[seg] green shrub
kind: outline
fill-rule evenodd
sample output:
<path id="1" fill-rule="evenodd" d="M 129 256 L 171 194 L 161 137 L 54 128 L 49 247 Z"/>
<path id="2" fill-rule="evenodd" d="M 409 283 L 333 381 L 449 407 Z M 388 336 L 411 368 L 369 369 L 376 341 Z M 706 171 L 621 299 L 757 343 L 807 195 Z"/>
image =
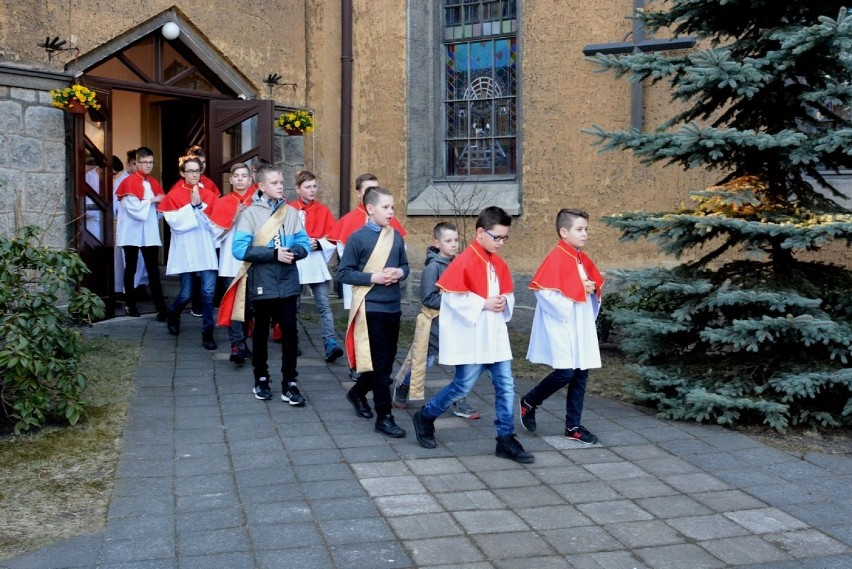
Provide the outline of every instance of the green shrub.
<path id="1" fill-rule="evenodd" d="M 50 420 L 76 424 L 82 412 L 80 397 L 86 385 L 86 377 L 78 368 L 80 352 L 80 335 L 73 325 L 101 317 L 105 314 L 103 300 L 79 285 L 88 270 L 76 251 L 52 249 L 38 244 L 39 227 L 26 226 L 10 237 L 0 236 L 0 404 L 3 410 L 2 429 L 13 428 L 16 434 L 40 427 Z"/>

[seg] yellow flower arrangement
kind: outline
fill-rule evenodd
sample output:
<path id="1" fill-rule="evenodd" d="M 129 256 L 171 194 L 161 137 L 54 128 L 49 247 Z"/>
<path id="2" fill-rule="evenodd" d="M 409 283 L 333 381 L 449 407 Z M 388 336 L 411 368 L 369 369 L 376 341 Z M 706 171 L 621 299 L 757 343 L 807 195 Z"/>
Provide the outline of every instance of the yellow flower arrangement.
<path id="1" fill-rule="evenodd" d="M 275 126 L 283 129 L 289 133 L 294 134 L 301 134 L 305 132 L 310 133 L 313 129 L 313 117 L 307 110 L 297 110 L 283 113 L 276 119 Z"/>
<path id="2" fill-rule="evenodd" d="M 71 86 L 61 89 L 51 90 L 50 93 L 52 97 L 52 104 L 54 107 L 66 109 L 70 106 L 72 101 L 76 101 L 85 108 L 98 110 L 102 107 L 97 101 L 95 92 L 82 85 L 75 84 Z"/>

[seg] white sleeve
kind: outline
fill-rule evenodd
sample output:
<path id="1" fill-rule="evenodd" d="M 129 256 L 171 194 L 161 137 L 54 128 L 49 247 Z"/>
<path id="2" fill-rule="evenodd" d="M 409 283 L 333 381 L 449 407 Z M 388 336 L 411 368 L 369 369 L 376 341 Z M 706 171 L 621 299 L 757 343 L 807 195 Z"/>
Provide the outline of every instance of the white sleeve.
<path id="1" fill-rule="evenodd" d="M 124 208 L 129 217 L 137 221 L 146 221 L 148 217 L 152 203 L 150 200 L 141 200 L 133 195 L 125 195 L 120 201 L 120 206 Z"/>
<path id="2" fill-rule="evenodd" d="M 510 293 L 503 295 L 506 300 L 506 305 L 503 312 L 504 320 L 506 322 L 510 321 L 512 317 L 515 302 L 514 293 Z"/>
<path id="3" fill-rule="evenodd" d="M 192 205 L 188 204 L 179 209 L 171 211 L 164 212 L 164 216 L 172 231 L 176 233 L 182 233 L 196 228 L 199 222 L 196 216 L 196 212 Z"/>
<path id="4" fill-rule="evenodd" d="M 538 304 L 542 311 L 548 314 L 558 321 L 563 322 L 567 321 L 571 316 L 575 309 L 575 302 L 556 290 L 537 290 L 535 294 Z"/>
<path id="5" fill-rule="evenodd" d="M 462 293 L 453 293 L 443 292 L 441 295 L 441 312 L 451 313 L 466 324 L 471 327 L 475 325 L 485 305 L 485 299 L 473 293 L 468 292 Z"/>

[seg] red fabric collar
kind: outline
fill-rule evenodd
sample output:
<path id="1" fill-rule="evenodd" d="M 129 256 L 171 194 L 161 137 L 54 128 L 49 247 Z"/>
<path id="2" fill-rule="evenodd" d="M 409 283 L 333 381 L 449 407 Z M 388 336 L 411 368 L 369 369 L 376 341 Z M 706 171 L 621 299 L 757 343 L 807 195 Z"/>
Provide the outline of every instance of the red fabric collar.
<path id="1" fill-rule="evenodd" d="M 144 188 L 143 181 L 148 181 L 155 196 L 164 194 L 163 188 L 156 179 L 150 176 L 145 176 L 138 171 L 132 174 L 127 176 L 121 183 L 116 191 L 116 196 L 119 200 L 128 195 L 132 195 L 140 200 L 144 199 Z"/>
<path id="2" fill-rule="evenodd" d="M 534 276 L 529 287 L 533 290 L 558 290 L 566 297 L 576 302 L 586 302 L 587 297 L 577 264 L 582 264 L 587 276 L 595 282 L 598 299 L 600 299 L 604 279 L 590 258 L 584 252 L 575 250 L 561 239 L 545 258 Z"/>
<path id="3" fill-rule="evenodd" d="M 253 194 L 248 189 L 242 196 L 234 191 L 214 201 L 213 207 L 208 208 L 204 211 L 215 225 L 225 230 L 230 229 L 233 223 L 238 206 L 242 203 L 248 206 L 252 203 Z"/>
<path id="4" fill-rule="evenodd" d="M 363 204 L 359 204 L 358 207 L 340 218 L 327 234 L 327 239 L 332 242 L 339 242 L 345 245 L 351 234 L 365 225 L 367 220 L 368 215 Z M 391 220 L 391 227 L 397 231 L 404 239 L 408 233 L 394 216 Z"/>
<path id="5" fill-rule="evenodd" d="M 334 217 L 328 207 L 315 200 L 307 204 L 300 199 L 288 203 L 297 210 L 304 212 L 304 221 L 305 229 L 309 237 L 314 239 L 318 239 L 327 235 L 335 225 Z"/>
<path id="6" fill-rule="evenodd" d="M 172 211 L 176 211 L 190 203 L 192 186 L 190 186 L 183 181 L 179 181 L 169 191 L 158 207 L 158 211 L 163 212 Z M 211 207 L 216 200 L 216 195 L 211 191 L 203 187 L 199 187 L 199 194 L 203 202 Z"/>
<path id="7" fill-rule="evenodd" d="M 476 240 L 451 262 L 436 284 L 442 291 L 457 293 L 471 292 L 483 298 L 488 298 L 488 278 L 489 264 L 495 269 L 500 288 L 499 295 L 513 293 L 513 280 L 509 268 L 505 262 L 499 255 L 488 253 Z"/>

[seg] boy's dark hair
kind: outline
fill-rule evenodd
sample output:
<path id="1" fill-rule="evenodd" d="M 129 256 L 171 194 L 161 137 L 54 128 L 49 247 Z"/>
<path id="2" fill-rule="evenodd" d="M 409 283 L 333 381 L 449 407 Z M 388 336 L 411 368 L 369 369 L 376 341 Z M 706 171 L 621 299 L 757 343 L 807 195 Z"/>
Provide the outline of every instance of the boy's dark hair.
<path id="1" fill-rule="evenodd" d="M 265 182 L 270 175 L 274 173 L 282 173 L 281 169 L 275 166 L 268 164 L 263 164 L 258 167 L 255 175 L 255 179 L 258 183 Z"/>
<path id="2" fill-rule="evenodd" d="M 366 208 L 367 205 L 375 205 L 379 200 L 379 196 L 386 196 L 393 197 L 392 193 L 389 189 L 378 186 L 374 187 L 370 187 L 363 197 L 363 201 Z"/>
<path id="3" fill-rule="evenodd" d="M 124 165 L 120 159 L 116 156 L 114 155 L 112 158 L 112 168 L 113 172 L 120 172 L 124 170 Z"/>
<path id="4" fill-rule="evenodd" d="M 251 171 L 248 165 L 242 162 L 238 162 L 233 164 L 229 170 L 229 173 L 232 174 L 237 170 L 240 169 L 246 169 L 250 175 Z"/>
<path id="5" fill-rule="evenodd" d="M 202 158 L 206 158 L 206 154 L 203 148 L 199 145 L 193 145 L 188 148 L 186 152 L 186 156 L 192 156 Z"/>
<path id="6" fill-rule="evenodd" d="M 311 181 L 317 180 L 317 178 L 311 171 L 303 170 L 296 173 L 295 180 L 295 187 L 297 188 L 306 182 Z"/>
<path id="7" fill-rule="evenodd" d="M 186 155 L 179 158 L 179 169 L 181 172 L 185 171 L 186 164 L 190 162 L 195 162 L 198 166 L 200 171 L 202 168 L 201 161 L 197 156 L 191 155 Z"/>
<path id="8" fill-rule="evenodd" d="M 476 222 L 475 228 L 482 228 L 486 230 L 489 230 L 497 225 L 510 226 L 512 221 L 511 217 L 506 211 L 499 207 L 495 206 L 491 206 L 481 211 Z"/>
<path id="9" fill-rule="evenodd" d="M 358 176 L 355 180 L 355 189 L 360 190 L 363 183 L 367 181 L 378 181 L 378 178 L 374 175 L 370 173 L 365 173 Z"/>
<path id="10" fill-rule="evenodd" d="M 433 230 L 433 238 L 437 240 L 441 238 L 443 231 L 458 231 L 457 227 L 454 223 L 448 222 L 440 222 L 436 224 Z"/>
<path id="11" fill-rule="evenodd" d="M 556 220 L 556 230 L 558 235 L 561 228 L 570 229 L 573 225 L 575 219 L 582 218 L 588 221 L 589 219 L 589 214 L 582 210 L 574 208 L 563 208 L 557 213 Z"/>
<path id="12" fill-rule="evenodd" d="M 131 149 L 133 150 L 128 150 L 126 154 L 127 162 L 135 161 L 137 157 L 137 150 L 135 149 Z"/>
<path id="13" fill-rule="evenodd" d="M 154 157 L 153 151 L 149 147 L 143 146 L 136 150 L 136 155 L 137 161 L 142 158 L 149 157 Z"/>

